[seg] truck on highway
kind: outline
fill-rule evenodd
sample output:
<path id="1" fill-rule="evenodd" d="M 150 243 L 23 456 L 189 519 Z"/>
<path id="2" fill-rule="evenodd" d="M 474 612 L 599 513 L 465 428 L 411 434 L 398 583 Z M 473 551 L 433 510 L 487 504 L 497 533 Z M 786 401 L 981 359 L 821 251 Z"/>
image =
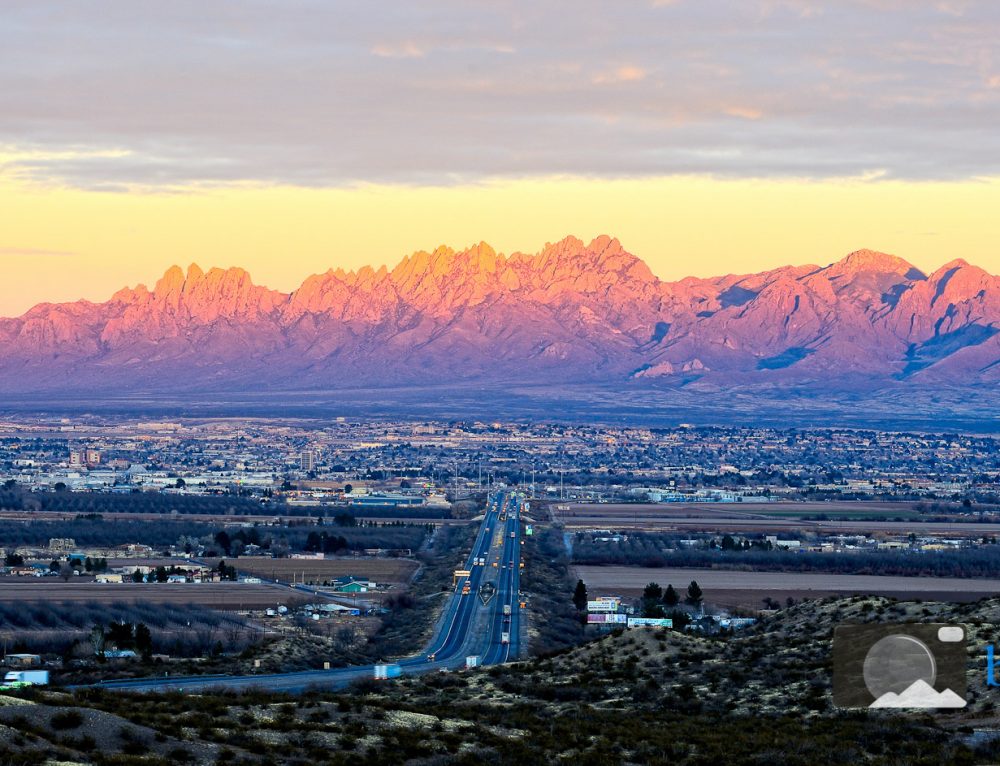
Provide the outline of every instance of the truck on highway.
<path id="1" fill-rule="evenodd" d="M 466 661 L 465 668 L 473 668 L 478 667 L 479 663 L 479 656 L 466 656 Z"/>
<path id="2" fill-rule="evenodd" d="M 503 615 L 507 616 L 511 615 L 512 611 L 511 605 L 509 604 L 504 604 L 503 607 Z"/>
<path id="3" fill-rule="evenodd" d="M 516 538 L 514 537 L 516 536 L 514 531 L 511 531 L 509 537 L 512 539 Z"/>
<path id="4" fill-rule="evenodd" d="M 510 643 L 510 632 L 501 632 L 501 644 L 506 645 Z"/>
<path id="5" fill-rule="evenodd" d="M 26 685 L 47 685 L 49 682 L 49 672 L 45 670 L 17 670 L 7 672 L 3 681 L 4 686 L 13 685 L 23 686 Z"/>
<path id="6" fill-rule="evenodd" d="M 383 664 L 374 666 L 374 680 L 386 680 L 400 677 L 402 673 L 401 665 L 397 664 Z"/>

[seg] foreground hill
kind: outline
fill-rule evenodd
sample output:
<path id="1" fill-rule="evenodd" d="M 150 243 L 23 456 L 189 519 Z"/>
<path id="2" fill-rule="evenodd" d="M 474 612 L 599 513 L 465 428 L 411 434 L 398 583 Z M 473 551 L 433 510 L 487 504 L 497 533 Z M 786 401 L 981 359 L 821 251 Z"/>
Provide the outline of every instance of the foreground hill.
<path id="1" fill-rule="evenodd" d="M 509 382 L 586 383 L 608 388 L 649 383 L 717 390 L 738 387 L 813 387 L 817 390 L 866 391 L 875 386 L 993 386 L 1000 376 L 1000 279 L 958 259 L 927 275 L 898 257 L 861 249 L 828 266 L 791 266 L 757 274 L 663 282 L 616 240 L 603 235 L 587 245 L 572 236 L 532 254 L 500 255 L 484 243 L 462 251 L 443 248 L 406 257 L 393 269 L 333 270 L 311 277 L 289 295 L 260 286 L 242 269 L 171 268 L 155 286 L 120 290 L 104 303 L 41 304 L 19 317 L 0 320 L 0 391 L 40 393 L 114 389 L 125 392 L 337 389 L 354 386 L 481 385 Z"/>
<path id="2" fill-rule="evenodd" d="M 970 708 L 950 714 L 915 714 L 886 711 L 837 711 L 831 707 L 829 684 L 831 628 L 842 622 L 933 620 L 964 623 L 970 627 L 969 679 L 982 675 L 982 643 L 995 637 L 991 623 L 1000 613 L 1000 599 L 964 605 L 892 602 L 882 599 L 853 598 L 806 602 L 770 618 L 751 631 L 729 638 L 700 638 L 667 631 L 637 630 L 605 637 L 549 657 L 502 667 L 405 679 L 391 683 L 364 682 L 347 691 L 288 697 L 251 693 L 243 695 L 127 695 L 97 691 L 29 693 L 36 704 L 0 706 L 0 761 L 38 764 L 50 759 L 87 763 L 374 764 L 511 764 L 542 763 L 703 765 L 730 762 L 757 764 L 927 764 L 995 764 L 1000 746 L 988 733 L 997 729 L 991 690 L 974 681 Z"/>

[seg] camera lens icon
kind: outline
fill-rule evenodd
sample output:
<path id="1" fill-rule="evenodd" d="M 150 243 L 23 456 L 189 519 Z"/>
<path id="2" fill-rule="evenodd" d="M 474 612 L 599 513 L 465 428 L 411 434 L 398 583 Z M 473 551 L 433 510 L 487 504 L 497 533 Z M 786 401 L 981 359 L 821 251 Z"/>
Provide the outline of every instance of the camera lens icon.
<path id="1" fill-rule="evenodd" d="M 877 699 L 888 693 L 900 694 L 910 688 L 913 684 L 921 681 L 933 687 L 937 679 L 937 665 L 933 654 L 927 645 L 914 636 L 905 634 L 887 635 L 879 640 L 869 649 L 864 661 L 863 674 L 865 685 L 873 697 Z"/>
<path id="2" fill-rule="evenodd" d="M 966 706 L 966 631 L 962 625 L 935 623 L 907 623 L 885 624 L 843 624 L 835 629 L 833 647 L 833 701 L 838 707 L 903 708 L 957 708 Z"/>

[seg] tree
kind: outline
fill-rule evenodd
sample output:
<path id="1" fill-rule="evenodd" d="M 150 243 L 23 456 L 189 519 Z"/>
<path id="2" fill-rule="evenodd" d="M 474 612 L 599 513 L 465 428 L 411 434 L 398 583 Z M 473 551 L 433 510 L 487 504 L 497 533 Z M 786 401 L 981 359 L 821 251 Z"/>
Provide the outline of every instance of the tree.
<path id="1" fill-rule="evenodd" d="M 166 569 L 162 566 L 158 566 L 155 571 L 156 582 L 161 583 L 167 582 L 168 576 Z"/>
<path id="2" fill-rule="evenodd" d="M 696 581 L 692 580 L 688 587 L 685 602 L 692 607 L 698 607 L 703 600 L 703 593 Z"/>
<path id="3" fill-rule="evenodd" d="M 230 550 L 231 540 L 229 534 L 224 530 L 222 530 L 214 535 L 214 540 L 220 547 L 225 554 L 228 555 Z"/>
<path id="4" fill-rule="evenodd" d="M 151 631 L 145 623 L 138 623 L 135 627 L 134 636 L 135 648 L 139 651 L 143 658 L 147 660 L 151 658 L 153 646 Z"/>
<path id="5" fill-rule="evenodd" d="M 134 648 L 133 624 L 126 622 L 111 622 L 108 628 L 105 640 L 119 650 Z"/>
<path id="6" fill-rule="evenodd" d="M 663 603 L 670 608 L 676 607 L 680 600 L 679 595 L 670 583 L 667 588 L 663 595 Z"/>
<path id="7" fill-rule="evenodd" d="M 12 552 L 8 552 L 5 557 L 4 562 L 5 566 L 11 567 L 24 566 L 24 558 L 19 554 Z"/>
<path id="8" fill-rule="evenodd" d="M 131 578 L 134 583 L 140 583 L 144 582 L 144 576 L 140 569 L 136 568 L 132 574 Z"/>
<path id="9" fill-rule="evenodd" d="M 690 624 L 691 620 L 690 616 L 685 611 L 675 610 L 668 615 L 672 621 L 672 629 L 676 631 L 684 631 L 685 627 Z"/>
<path id="10" fill-rule="evenodd" d="M 61 570 L 61 564 L 58 560 L 54 560 L 50 562 L 49 571 L 57 573 Z"/>
<path id="11" fill-rule="evenodd" d="M 350 494 L 353 490 L 353 486 L 350 484 L 345 484 L 343 490 L 344 494 Z"/>
<path id="12" fill-rule="evenodd" d="M 89 636 L 90 642 L 96 655 L 103 656 L 105 646 L 106 638 L 103 626 L 100 624 L 96 624 L 92 629 Z"/>
<path id="13" fill-rule="evenodd" d="M 582 611 L 587 607 L 588 595 L 586 586 L 582 579 L 579 579 L 575 587 L 572 600 L 577 609 Z"/>
<path id="14" fill-rule="evenodd" d="M 651 582 L 645 586 L 643 593 L 643 600 L 649 600 L 656 601 L 660 600 L 663 594 L 661 586 L 657 583 Z"/>
<path id="15" fill-rule="evenodd" d="M 649 600 L 644 600 L 642 617 L 653 618 L 662 618 L 666 616 L 666 612 L 661 604 L 655 601 Z"/>

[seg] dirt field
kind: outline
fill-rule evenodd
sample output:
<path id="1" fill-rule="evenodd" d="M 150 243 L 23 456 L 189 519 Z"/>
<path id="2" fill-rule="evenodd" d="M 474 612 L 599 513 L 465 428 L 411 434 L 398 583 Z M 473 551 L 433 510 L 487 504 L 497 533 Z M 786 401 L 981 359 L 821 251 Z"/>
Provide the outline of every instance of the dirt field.
<path id="1" fill-rule="evenodd" d="M 307 584 L 314 584 L 344 576 L 355 576 L 372 580 L 380 584 L 407 585 L 419 566 L 415 561 L 407 559 L 375 558 L 344 558 L 317 560 L 307 559 L 278 559 L 245 557 L 227 560 L 227 564 L 235 566 L 238 572 L 284 582 L 303 582 Z M 215 559 L 204 559 L 205 563 L 215 567 L 219 561 Z"/>
<path id="2" fill-rule="evenodd" d="M 555 517 L 569 529 L 608 528 L 656 531 L 755 532 L 795 531 L 908 533 L 913 532 L 933 532 L 964 536 L 1000 533 L 1000 523 L 935 522 L 922 520 L 914 511 L 912 503 L 843 502 L 837 503 L 804 503 L 678 504 L 568 504 L 568 510 L 559 510 L 556 504 L 550 506 Z M 830 519 L 821 521 L 801 518 L 824 514 Z M 878 517 L 879 520 L 867 521 L 857 517 Z"/>
<path id="3" fill-rule="evenodd" d="M 827 595 L 873 594 L 913 599 L 966 601 L 1000 593 L 1000 579 L 979 579 L 846 575 L 811 573 L 755 572 L 674 568 L 575 566 L 574 573 L 586 583 L 591 595 L 609 595 L 638 596 L 648 582 L 658 582 L 663 588 L 669 583 L 682 592 L 692 580 L 696 580 L 706 595 L 706 601 L 720 605 L 761 607 L 761 600 L 767 595 L 782 601 L 789 596 L 796 599 L 821 597 Z"/>
<path id="4" fill-rule="evenodd" d="M 210 514 L 188 513 L 169 516 L 160 513 L 124 512 L 114 512 L 108 511 L 101 514 L 105 520 L 156 520 L 185 521 L 218 524 L 223 526 L 258 522 L 266 525 L 277 524 L 308 527 L 315 525 L 308 516 L 287 515 L 227 514 Z M 70 521 L 76 518 L 76 512 L 67 512 L 3 510 L 0 514 L 0 519 L 23 521 Z M 464 525 L 470 522 L 466 519 L 435 518 L 406 518 L 402 520 L 409 524 Z M 327 511 L 348 512 L 360 520 L 370 520 L 382 523 L 393 520 L 391 517 L 377 516 L 366 516 L 363 512 L 346 507 L 331 508 Z"/>
<path id="5" fill-rule="evenodd" d="M 55 578 L 2 578 L 0 582 L 0 602 L 24 602 L 39 601 L 60 602 L 69 601 L 74 602 L 95 601 L 108 603 L 138 601 L 175 604 L 195 604 L 227 611 L 305 602 L 307 597 L 295 595 L 286 588 L 276 585 L 233 583 L 172 584 L 100 584 L 92 582 L 62 581 Z"/>

